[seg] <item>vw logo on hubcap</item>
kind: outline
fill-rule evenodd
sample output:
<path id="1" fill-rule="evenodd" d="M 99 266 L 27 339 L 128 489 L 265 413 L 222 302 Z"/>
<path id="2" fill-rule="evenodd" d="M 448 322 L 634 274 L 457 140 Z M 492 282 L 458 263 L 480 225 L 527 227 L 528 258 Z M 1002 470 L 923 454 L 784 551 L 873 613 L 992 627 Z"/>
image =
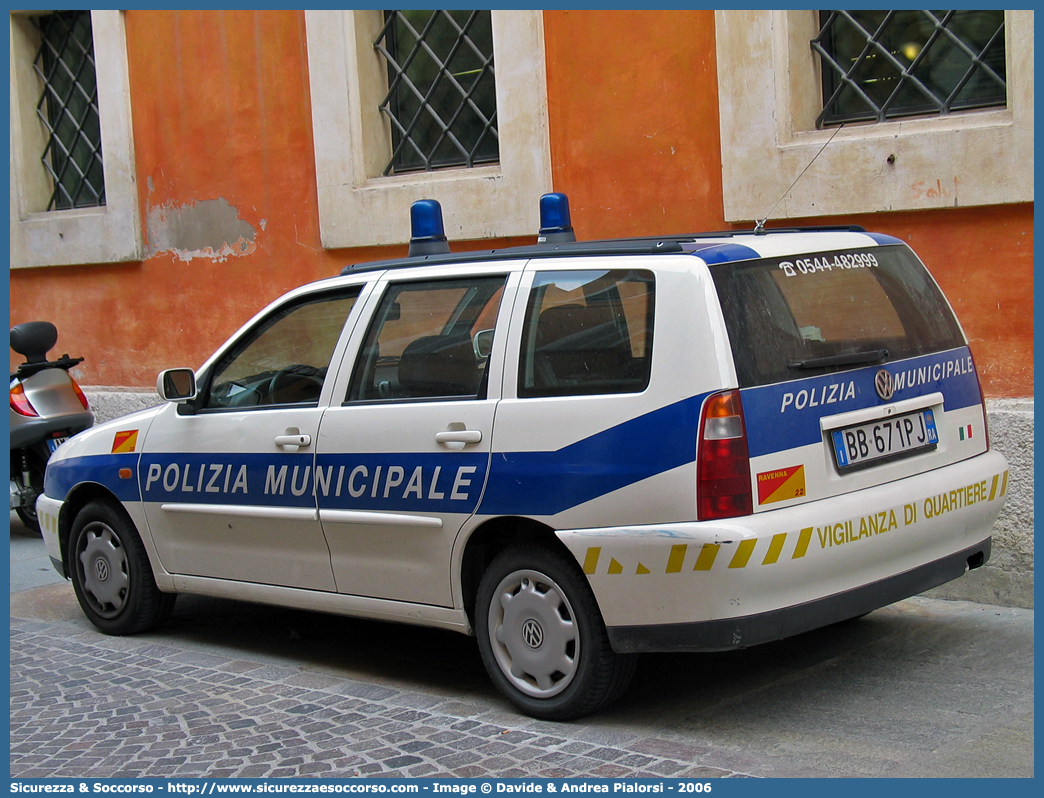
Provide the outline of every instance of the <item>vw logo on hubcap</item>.
<path id="1" fill-rule="evenodd" d="M 532 649 L 537 649 L 542 645 L 544 634 L 541 626 L 535 619 L 527 619 L 522 626 L 522 637 L 526 645 Z"/>
<path id="2" fill-rule="evenodd" d="M 101 581 L 107 580 L 109 573 L 109 567 L 107 561 L 103 558 L 99 558 L 95 560 L 95 569 L 97 578 Z"/>
<path id="3" fill-rule="evenodd" d="M 890 372 L 885 369 L 880 369 L 875 376 L 875 388 L 880 398 L 885 401 L 891 400 L 895 392 L 894 379 Z"/>

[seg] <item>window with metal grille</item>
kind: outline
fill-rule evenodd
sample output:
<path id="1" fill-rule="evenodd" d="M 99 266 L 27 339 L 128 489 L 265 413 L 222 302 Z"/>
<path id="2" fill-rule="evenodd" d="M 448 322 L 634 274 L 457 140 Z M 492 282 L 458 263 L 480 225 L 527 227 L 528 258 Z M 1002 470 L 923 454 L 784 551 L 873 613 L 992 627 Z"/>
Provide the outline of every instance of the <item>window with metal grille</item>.
<path id="1" fill-rule="evenodd" d="M 385 25 L 373 46 L 387 61 L 389 90 L 379 108 L 390 119 L 393 152 L 383 174 L 492 163 L 499 160 L 491 15 L 490 11 L 449 11 L 410 10 L 385 12 Z"/>
<path id="2" fill-rule="evenodd" d="M 61 11 L 33 18 L 41 41 L 33 66 L 44 87 L 36 108 L 37 115 L 45 127 L 47 141 L 41 161 L 53 181 L 54 187 L 47 210 L 55 210 L 105 205 L 105 196 L 93 37 L 90 11 Z"/>
<path id="3" fill-rule="evenodd" d="M 945 11 L 833 11 L 820 11 L 820 32 L 810 45 L 822 58 L 824 107 L 817 120 L 817 127 L 853 121 L 883 121 L 893 118 L 917 115 L 947 114 L 953 111 L 1006 105 L 1006 87 L 1004 12 L 971 10 Z"/>

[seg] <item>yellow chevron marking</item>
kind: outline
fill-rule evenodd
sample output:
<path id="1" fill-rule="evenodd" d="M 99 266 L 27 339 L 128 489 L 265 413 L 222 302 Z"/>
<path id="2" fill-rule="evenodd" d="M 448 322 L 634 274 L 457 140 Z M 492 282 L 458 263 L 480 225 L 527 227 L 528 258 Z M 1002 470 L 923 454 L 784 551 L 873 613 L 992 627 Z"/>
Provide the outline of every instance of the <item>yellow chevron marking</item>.
<path id="1" fill-rule="evenodd" d="M 988 501 L 993 501 L 996 495 L 999 479 L 999 475 L 994 475 L 993 478 L 989 497 Z"/>
<path id="2" fill-rule="evenodd" d="M 720 546 L 719 544 L 708 544 L 703 545 L 694 567 L 694 571 L 708 570 L 712 567 Z"/>
<path id="3" fill-rule="evenodd" d="M 621 574 L 623 570 L 622 566 L 615 558 L 611 558 L 611 561 L 607 573 L 612 575 Z"/>
<path id="4" fill-rule="evenodd" d="M 753 551 L 757 541 L 753 539 L 741 541 L 737 550 L 733 558 L 728 567 L 730 568 L 741 568 L 745 567 Z"/>
<path id="5" fill-rule="evenodd" d="M 805 556 L 811 537 L 813 530 L 812 526 L 801 530 L 797 545 L 791 559 L 797 559 Z"/>
<path id="6" fill-rule="evenodd" d="M 1006 470 L 1003 475 L 1003 481 L 1000 493 L 1001 496 L 1004 496 L 1006 494 L 1009 472 L 1010 471 Z"/>
<path id="7" fill-rule="evenodd" d="M 636 570 L 636 574 L 651 574 L 650 570 L 640 563 L 639 563 Z"/>
<path id="8" fill-rule="evenodd" d="M 787 533 L 780 533 L 773 536 L 767 553 L 762 564 L 771 564 L 777 562 L 787 537 Z"/>
<path id="9" fill-rule="evenodd" d="M 586 554 L 583 569 L 585 574 L 592 575 L 596 573 L 598 561 L 600 556 L 601 547 L 589 547 Z"/>
<path id="10" fill-rule="evenodd" d="M 666 569 L 666 573 L 680 573 L 687 549 L 687 544 L 672 545 Z"/>

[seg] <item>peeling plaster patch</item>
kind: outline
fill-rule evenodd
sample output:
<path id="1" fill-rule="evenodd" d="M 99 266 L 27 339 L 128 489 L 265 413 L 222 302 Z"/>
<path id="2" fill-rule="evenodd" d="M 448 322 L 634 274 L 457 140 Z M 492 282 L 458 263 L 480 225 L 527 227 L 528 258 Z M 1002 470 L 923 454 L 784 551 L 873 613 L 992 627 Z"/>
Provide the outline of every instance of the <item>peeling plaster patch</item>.
<path id="1" fill-rule="evenodd" d="M 181 260 L 187 262 L 197 258 L 205 258 L 221 262 L 229 258 L 251 254 L 256 249 L 255 228 L 239 217 L 238 211 L 223 198 L 179 205 L 172 202 L 149 208 L 147 218 L 147 231 L 150 255 L 166 252 L 172 253 Z"/>

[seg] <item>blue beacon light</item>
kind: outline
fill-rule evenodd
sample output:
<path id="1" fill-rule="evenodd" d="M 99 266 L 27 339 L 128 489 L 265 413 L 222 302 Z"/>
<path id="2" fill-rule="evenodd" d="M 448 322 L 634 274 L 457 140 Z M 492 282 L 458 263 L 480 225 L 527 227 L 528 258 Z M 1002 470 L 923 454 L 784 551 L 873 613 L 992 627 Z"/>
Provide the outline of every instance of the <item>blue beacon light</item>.
<path id="1" fill-rule="evenodd" d="M 537 240 L 537 244 L 552 243 L 573 242 L 577 240 L 572 229 L 567 195 L 561 193 L 549 193 L 541 196 L 539 204 L 540 216 L 540 228 Z"/>
<path id="2" fill-rule="evenodd" d="M 410 212 L 411 224 L 411 238 L 409 244 L 408 257 L 441 254 L 448 254 L 450 250 L 444 230 L 441 206 L 437 200 L 423 199 L 414 202 L 411 206 Z"/>

